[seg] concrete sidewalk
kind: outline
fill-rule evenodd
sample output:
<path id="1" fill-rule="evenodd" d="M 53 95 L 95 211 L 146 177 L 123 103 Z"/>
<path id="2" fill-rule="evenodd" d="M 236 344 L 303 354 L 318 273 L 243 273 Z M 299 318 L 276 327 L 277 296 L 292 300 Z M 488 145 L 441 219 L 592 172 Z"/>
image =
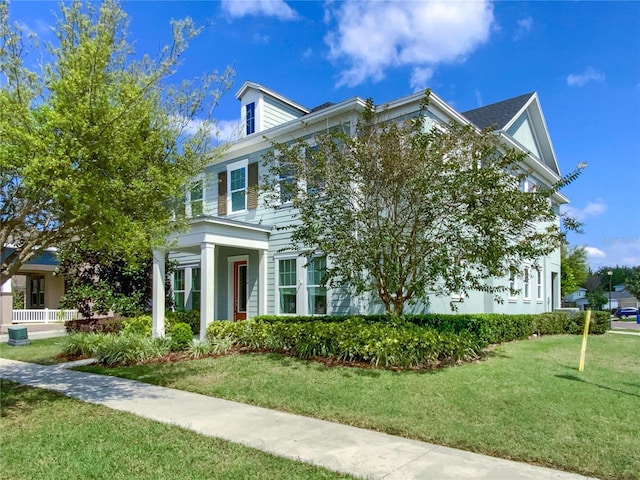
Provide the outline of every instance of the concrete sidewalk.
<path id="1" fill-rule="evenodd" d="M 119 378 L 67 370 L 64 365 L 43 366 L 0 358 L 0 377 L 22 384 L 57 391 L 71 397 L 161 422 L 177 425 L 208 436 L 218 437 L 284 457 L 325 467 L 331 470 L 348 473 L 362 478 L 391 480 L 424 479 L 502 479 L 507 480 L 586 479 L 582 476 L 477 454 L 301 416 Z"/>

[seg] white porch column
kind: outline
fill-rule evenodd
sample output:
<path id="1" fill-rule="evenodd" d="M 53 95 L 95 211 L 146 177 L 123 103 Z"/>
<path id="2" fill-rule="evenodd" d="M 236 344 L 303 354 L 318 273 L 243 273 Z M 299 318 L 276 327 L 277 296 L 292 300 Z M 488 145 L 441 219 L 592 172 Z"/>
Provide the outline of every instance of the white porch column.
<path id="1" fill-rule="evenodd" d="M 265 315 L 267 310 L 267 250 L 258 250 L 258 315 Z"/>
<path id="2" fill-rule="evenodd" d="M 11 279 L 9 279 L 0 285 L 0 325 L 6 324 L 9 325 L 11 324 L 13 319 L 13 315 L 12 311 L 13 307 L 12 302 L 13 304 L 12 288 Z"/>
<path id="3" fill-rule="evenodd" d="M 161 250 L 154 250 L 153 255 L 152 307 L 152 337 L 164 337 L 165 333 L 165 327 L 164 323 L 165 317 L 165 251 Z"/>
<path id="4" fill-rule="evenodd" d="M 200 323 L 200 340 L 206 340 L 206 329 L 209 323 L 214 320 L 215 310 L 215 288 L 214 284 L 215 278 L 215 244 L 204 242 L 201 246 L 201 309 L 200 314 L 201 318 Z"/>

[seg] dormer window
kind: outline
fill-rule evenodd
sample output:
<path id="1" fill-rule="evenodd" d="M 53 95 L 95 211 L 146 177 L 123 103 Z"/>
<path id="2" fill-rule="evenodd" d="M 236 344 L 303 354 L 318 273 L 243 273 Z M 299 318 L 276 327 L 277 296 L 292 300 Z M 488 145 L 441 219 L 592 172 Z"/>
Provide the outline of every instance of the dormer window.
<path id="1" fill-rule="evenodd" d="M 246 134 L 249 135 L 255 133 L 255 102 L 251 102 L 245 106 L 246 112 L 245 110 L 246 124 Z"/>

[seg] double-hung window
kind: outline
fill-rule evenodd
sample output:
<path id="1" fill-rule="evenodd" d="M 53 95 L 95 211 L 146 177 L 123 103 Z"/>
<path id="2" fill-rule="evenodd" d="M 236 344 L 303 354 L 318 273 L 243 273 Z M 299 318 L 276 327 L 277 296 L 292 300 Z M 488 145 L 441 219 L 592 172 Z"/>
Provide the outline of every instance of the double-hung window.
<path id="1" fill-rule="evenodd" d="M 518 287 L 517 282 L 517 277 L 514 273 L 510 273 L 509 280 L 509 299 L 514 301 L 517 297 L 516 296 L 516 291 Z"/>
<path id="2" fill-rule="evenodd" d="M 200 310 L 200 289 L 201 281 L 200 272 L 201 272 L 200 268 L 192 268 L 191 273 L 191 310 Z"/>
<path id="3" fill-rule="evenodd" d="M 537 286 L 536 291 L 536 298 L 539 302 L 543 300 L 543 273 L 542 268 L 537 268 L 536 271 L 536 277 L 537 281 L 536 282 Z"/>
<path id="4" fill-rule="evenodd" d="M 247 209 L 247 171 L 248 161 L 242 161 L 229 165 L 227 168 L 228 190 L 228 211 L 231 213 L 240 212 Z"/>
<path id="5" fill-rule="evenodd" d="M 326 269 L 326 257 L 315 257 L 309 261 L 306 256 L 299 256 L 276 259 L 277 276 L 277 297 L 276 301 L 278 314 L 319 315 L 328 314 L 328 294 L 327 287 L 323 282 Z"/>
<path id="6" fill-rule="evenodd" d="M 284 314 L 297 314 L 297 262 L 295 257 L 291 259 L 283 259 L 278 261 L 279 273 L 279 282 L 278 286 L 279 302 L 279 313 Z"/>
<path id="7" fill-rule="evenodd" d="M 525 300 L 530 300 L 531 298 L 530 283 L 530 267 L 526 266 L 525 268 L 524 266 L 523 277 L 523 295 Z"/>
<path id="8" fill-rule="evenodd" d="M 204 194 L 203 181 L 196 181 L 190 190 L 189 195 L 190 196 L 189 200 L 191 212 L 191 216 L 194 217 L 202 215 L 204 210 L 203 206 L 204 198 Z"/>
<path id="9" fill-rule="evenodd" d="M 296 186 L 297 181 L 295 175 L 295 169 L 291 166 L 283 166 L 282 170 L 279 176 L 279 187 L 280 203 L 284 204 L 292 201 L 295 194 Z"/>
<path id="10" fill-rule="evenodd" d="M 185 269 L 174 270 L 173 282 L 173 286 L 174 300 L 175 310 L 179 311 L 183 311 L 185 308 Z"/>
<path id="11" fill-rule="evenodd" d="M 310 261 L 307 267 L 307 288 L 308 310 L 308 314 L 312 315 L 319 314 L 327 314 L 327 290 L 322 281 L 324 273 L 326 269 L 326 257 L 316 257 Z"/>
<path id="12" fill-rule="evenodd" d="M 249 135 L 255 133 L 255 102 L 251 102 L 245 106 L 246 128 L 246 134 Z"/>

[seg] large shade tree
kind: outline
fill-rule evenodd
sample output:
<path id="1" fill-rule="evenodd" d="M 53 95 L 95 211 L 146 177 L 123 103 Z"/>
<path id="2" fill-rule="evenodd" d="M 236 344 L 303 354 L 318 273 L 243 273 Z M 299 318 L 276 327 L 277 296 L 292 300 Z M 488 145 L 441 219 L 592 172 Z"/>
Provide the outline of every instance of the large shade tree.
<path id="1" fill-rule="evenodd" d="M 3 252 L 0 274 L 0 285 L 17 272 L 23 264 L 47 248 L 81 240 L 91 250 L 112 252 L 125 257 L 146 251 L 170 229 L 180 224 L 182 215 L 176 215 L 170 199 L 177 198 L 190 179 L 214 153 L 215 127 L 210 116 L 221 94 L 229 88 L 233 71 L 205 73 L 197 79 L 172 86 L 169 80 L 198 30 L 189 19 L 172 22 L 173 41 L 155 57 L 136 55 L 127 38 L 127 16 L 115 0 L 94 3 L 62 3 L 53 42 L 41 50 L 25 36 L 20 26 L 9 24 L 8 2 L 0 3 L 0 247 L 13 246 Z"/>
<path id="2" fill-rule="evenodd" d="M 533 262 L 558 248 L 565 238 L 550 199 L 561 188 L 578 177 L 578 169 L 549 187 L 541 187 L 532 192 L 523 192 L 520 185 L 530 173 L 523 165 L 525 153 L 504 147 L 494 133 L 454 122 L 429 128 L 426 121 L 427 93 L 417 117 L 402 121 L 377 121 L 381 116 L 369 99 L 354 132 L 334 130 L 306 140 L 273 144 L 273 150 L 264 157 L 268 173 L 263 181 L 267 202 L 276 207 L 283 201 L 291 201 L 297 218 L 290 226 L 293 248 L 312 256 L 322 252 L 329 258 L 326 277 L 330 286 L 347 286 L 357 294 L 368 292 L 380 299 L 389 314 L 402 314 L 406 303 L 427 302 L 430 294 L 442 295 L 459 294 L 463 297 L 473 290 L 493 293 L 497 301 L 509 287 L 504 281 L 491 282 L 493 278 L 521 273 L 523 262 Z"/>

